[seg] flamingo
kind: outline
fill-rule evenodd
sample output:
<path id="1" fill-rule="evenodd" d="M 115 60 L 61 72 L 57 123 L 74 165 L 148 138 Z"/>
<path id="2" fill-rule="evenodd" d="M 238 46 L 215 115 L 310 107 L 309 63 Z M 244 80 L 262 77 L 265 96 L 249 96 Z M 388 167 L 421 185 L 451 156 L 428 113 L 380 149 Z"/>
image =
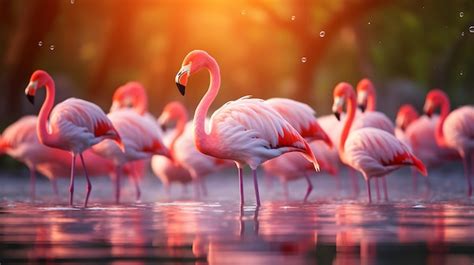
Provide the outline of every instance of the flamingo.
<path id="1" fill-rule="evenodd" d="M 317 144 L 317 140 L 321 140 L 330 148 L 332 148 L 332 141 L 326 133 L 320 126 L 315 116 L 315 111 L 308 105 L 294 100 L 283 98 L 272 98 L 265 101 L 293 126 L 306 140 L 311 141 L 310 146 L 318 161 L 322 170 L 327 171 L 331 174 L 335 174 L 335 169 L 330 162 L 325 156 L 321 155 L 316 151 L 321 146 Z M 308 185 L 304 200 L 306 202 L 313 188 L 311 181 L 308 175 L 314 170 L 312 164 L 297 153 L 287 153 L 263 163 L 263 167 L 267 175 L 271 175 L 278 176 L 283 183 L 286 197 L 288 196 L 287 181 L 300 179 L 303 176 L 306 180 Z"/>
<path id="2" fill-rule="evenodd" d="M 228 102 L 213 113 L 207 131 L 205 122 L 208 110 L 217 95 L 220 88 L 220 74 L 219 67 L 215 59 L 206 52 L 199 50 L 193 50 L 185 57 L 180 70 L 177 74 L 175 79 L 179 92 L 184 96 L 186 86 L 189 76 L 204 68 L 210 72 L 210 83 L 209 88 L 197 107 L 193 122 L 195 145 L 200 152 L 221 159 L 227 159 L 235 161 L 239 174 L 240 200 L 241 207 L 244 203 L 242 168 L 247 164 L 252 168 L 257 207 L 261 205 L 258 187 L 257 173 L 256 169 L 264 162 L 285 153 L 295 151 L 303 153 L 308 159 L 314 163 L 315 169 L 319 171 L 319 166 L 309 145 L 297 131 L 277 112 L 262 100 L 246 96 L 234 101 Z"/>
<path id="3" fill-rule="evenodd" d="M 69 204 L 73 206 L 74 180 L 75 176 L 74 173 L 76 156 L 79 155 L 82 165 L 84 169 L 87 182 L 87 192 L 84 204 L 86 208 L 92 187 L 86 168 L 84 159 L 82 153 L 93 145 L 97 144 L 106 139 L 111 139 L 115 141 L 122 147 L 123 147 L 120 137 L 110 121 L 102 110 L 96 105 L 90 102 L 84 100 L 73 98 L 68 99 L 58 104 L 53 108 L 55 93 L 55 84 L 52 78 L 46 71 L 40 70 L 36 70 L 32 75 L 25 92 L 28 99 L 33 105 L 36 92 L 39 88 L 45 87 L 46 91 L 46 97 L 41 108 L 36 129 L 40 142 L 45 145 L 55 148 L 65 150 L 71 153 L 71 159 L 70 195 Z"/>
<path id="4" fill-rule="evenodd" d="M 343 82 L 337 85 L 334 90 L 334 103 L 332 109 L 337 119 L 339 119 L 345 102 L 346 104 L 347 116 L 345 120 L 344 125 L 339 144 L 339 153 L 341 161 L 362 173 L 366 182 L 369 202 L 371 202 L 370 178 L 381 177 L 403 166 L 410 165 L 415 166 L 423 175 L 427 175 L 427 171 L 424 165 L 416 156 L 412 154 L 409 148 L 391 134 L 383 130 L 375 128 L 363 128 L 350 132 L 356 110 L 356 103 L 354 90 L 350 84 Z M 384 181 L 384 187 L 386 186 Z"/>
<path id="5" fill-rule="evenodd" d="M 124 152 L 113 140 L 106 140 L 92 147 L 93 151 L 98 154 L 113 161 L 116 168 L 116 191 L 115 195 L 116 203 L 120 201 L 120 175 L 122 170 L 122 166 L 128 162 L 138 160 L 151 158 L 152 154 L 157 154 L 170 157 L 168 149 L 164 145 L 156 124 L 141 116 L 132 110 L 122 110 L 109 113 L 107 116 L 110 120 L 121 136 L 122 142 L 124 146 Z"/>
<path id="6" fill-rule="evenodd" d="M 173 140 L 170 144 L 170 149 L 175 160 L 175 164 L 185 168 L 189 173 L 196 184 L 196 191 L 199 196 L 200 188 L 201 188 L 204 194 L 207 194 L 203 179 L 208 175 L 220 169 L 228 164 L 227 161 L 206 155 L 198 151 L 194 143 L 194 136 L 193 132 L 192 121 L 188 121 L 188 114 L 186 109 L 183 104 L 177 101 L 174 101 L 167 104 L 164 109 L 158 120 L 159 124 L 165 126 L 170 123 L 176 121 L 176 125 L 175 136 Z"/>
<path id="7" fill-rule="evenodd" d="M 472 196 L 472 188 L 471 177 L 473 165 L 474 135 L 474 106 L 469 105 L 460 107 L 450 112 L 450 101 L 446 94 L 441 89 L 433 89 L 427 94 L 424 106 L 424 111 L 427 116 L 431 117 L 434 111 L 438 108 L 440 108 L 440 116 L 437 122 L 434 134 L 438 146 L 450 148 L 457 150 L 459 156 L 463 159 L 465 175 L 467 180 L 468 188 L 468 197 Z"/>
<path id="8" fill-rule="evenodd" d="M 352 130 L 369 127 L 381 129 L 391 134 L 394 134 L 394 125 L 392 121 L 384 114 L 380 112 L 376 111 L 376 102 L 375 89 L 372 83 L 369 79 L 365 78 L 360 81 L 357 86 L 357 97 L 358 105 L 363 114 L 358 116 L 353 125 Z"/>

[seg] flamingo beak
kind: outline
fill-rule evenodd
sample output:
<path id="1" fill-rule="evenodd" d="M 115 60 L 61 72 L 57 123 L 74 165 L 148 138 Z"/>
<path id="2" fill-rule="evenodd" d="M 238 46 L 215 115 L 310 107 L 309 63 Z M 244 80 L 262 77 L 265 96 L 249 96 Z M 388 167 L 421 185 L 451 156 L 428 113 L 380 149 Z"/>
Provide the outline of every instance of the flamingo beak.
<path id="1" fill-rule="evenodd" d="M 34 105 L 35 100 L 35 94 L 37 87 L 37 81 L 32 81 L 34 82 L 30 82 L 25 90 L 25 94 L 29 102 Z"/>
<path id="2" fill-rule="evenodd" d="M 340 121 L 340 113 L 338 112 L 334 112 L 334 114 L 337 120 Z"/>
<path id="3" fill-rule="evenodd" d="M 186 65 L 183 65 L 179 72 L 177 74 L 175 80 L 175 82 L 180 93 L 184 96 L 185 94 L 186 85 L 188 80 L 189 74 L 190 76 L 191 63 L 190 63 Z"/>
<path id="4" fill-rule="evenodd" d="M 366 108 L 367 107 L 363 104 L 359 104 L 358 107 L 361 111 L 363 114 L 365 112 Z"/>

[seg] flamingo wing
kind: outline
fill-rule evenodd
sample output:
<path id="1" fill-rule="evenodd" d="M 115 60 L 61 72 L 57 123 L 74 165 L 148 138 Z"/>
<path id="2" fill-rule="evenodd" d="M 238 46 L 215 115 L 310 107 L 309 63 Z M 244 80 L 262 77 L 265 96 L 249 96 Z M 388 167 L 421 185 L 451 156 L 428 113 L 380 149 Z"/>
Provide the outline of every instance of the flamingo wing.
<path id="1" fill-rule="evenodd" d="M 308 154 L 317 165 L 316 161 L 308 144 L 289 123 L 267 104 L 263 100 L 245 97 L 238 100 L 229 102 L 220 108 L 212 115 L 211 120 L 210 135 L 216 137 L 220 142 L 215 144 L 215 149 L 219 150 L 221 155 L 216 157 L 232 159 L 244 162 L 254 167 L 267 160 L 289 151 L 301 151 Z"/>
<path id="2" fill-rule="evenodd" d="M 79 153 L 85 150 L 90 146 L 94 145 L 105 139 L 112 139 L 120 143 L 120 137 L 118 133 L 115 129 L 112 123 L 107 117 L 103 110 L 93 103 L 83 100 L 74 98 L 70 98 L 58 104 L 53 110 L 50 115 L 49 126 L 50 133 L 58 137 L 54 147 L 72 151 Z"/>
<path id="3" fill-rule="evenodd" d="M 364 128 L 353 132 L 349 136 L 345 145 L 346 159 L 350 165 L 356 169 L 365 173 L 369 177 L 375 177 L 382 176 L 404 165 L 414 165 L 423 175 L 427 174 L 426 169 L 422 162 L 412 154 L 407 146 L 390 134 L 385 131 L 375 128 Z"/>
<path id="4" fill-rule="evenodd" d="M 294 100 L 283 98 L 272 98 L 264 101 L 269 105 L 275 110 L 294 128 L 299 132 L 302 137 L 307 138 L 311 140 L 323 140 L 330 146 L 332 146 L 332 142 L 329 137 L 324 130 L 320 126 L 316 117 L 316 112 L 308 105 Z"/>

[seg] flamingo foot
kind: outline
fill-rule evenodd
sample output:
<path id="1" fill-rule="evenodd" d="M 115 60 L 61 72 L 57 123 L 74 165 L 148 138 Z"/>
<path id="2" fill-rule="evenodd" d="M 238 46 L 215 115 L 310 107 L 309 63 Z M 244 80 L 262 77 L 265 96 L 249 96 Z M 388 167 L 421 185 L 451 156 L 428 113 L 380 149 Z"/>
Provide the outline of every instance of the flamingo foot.
<path id="1" fill-rule="evenodd" d="M 252 170 L 253 174 L 254 186 L 255 191 L 256 201 L 257 206 L 260 206 L 261 205 L 259 191 L 258 183 L 257 174 L 256 170 Z"/>
<path id="2" fill-rule="evenodd" d="M 304 202 L 307 202 L 307 200 L 309 196 L 313 189 L 313 186 L 311 181 L 309 177 L 305 174 L 305 177 L 307 181 L 308 185 L 306 194 L 304 198 Z"/>

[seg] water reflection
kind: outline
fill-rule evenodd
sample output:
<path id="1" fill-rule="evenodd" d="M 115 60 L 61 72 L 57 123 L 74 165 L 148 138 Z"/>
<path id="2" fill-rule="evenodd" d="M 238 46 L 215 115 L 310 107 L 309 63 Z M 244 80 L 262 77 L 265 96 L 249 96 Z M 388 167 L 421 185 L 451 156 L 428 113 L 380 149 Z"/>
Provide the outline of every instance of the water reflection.
<path id="1" fill-rule="evenodd" d="M 15 262 L 48 263 L 76 261 L 116 264 L 148 264 L 164 261 L 174 263 L 219 264 L 225 263 L 266 264 L 301 264 L 305 263 L 332 264 L 376 264 L 382 262 L 392 263 L 465 264 L 473 265 L 474 259 L 474 211 L 471 205 L 444 203 L 423 205 L 401 204 L 366 205 L 349 201 L 343 202 L 303 204 L 296 202 L 268 202 L 259 208 L 250 206 L 242 208 L 232 202 L 217 203 L 211 202 L 178 201 L 169 203 L 137 204 L 116 206 L 112 205 L 96 205 L 89 210 L 54 207 L 31 206 L 25 203 L 10 204 L 2 203 L 0 213 L 1 262 L 7 264 Z"/>

